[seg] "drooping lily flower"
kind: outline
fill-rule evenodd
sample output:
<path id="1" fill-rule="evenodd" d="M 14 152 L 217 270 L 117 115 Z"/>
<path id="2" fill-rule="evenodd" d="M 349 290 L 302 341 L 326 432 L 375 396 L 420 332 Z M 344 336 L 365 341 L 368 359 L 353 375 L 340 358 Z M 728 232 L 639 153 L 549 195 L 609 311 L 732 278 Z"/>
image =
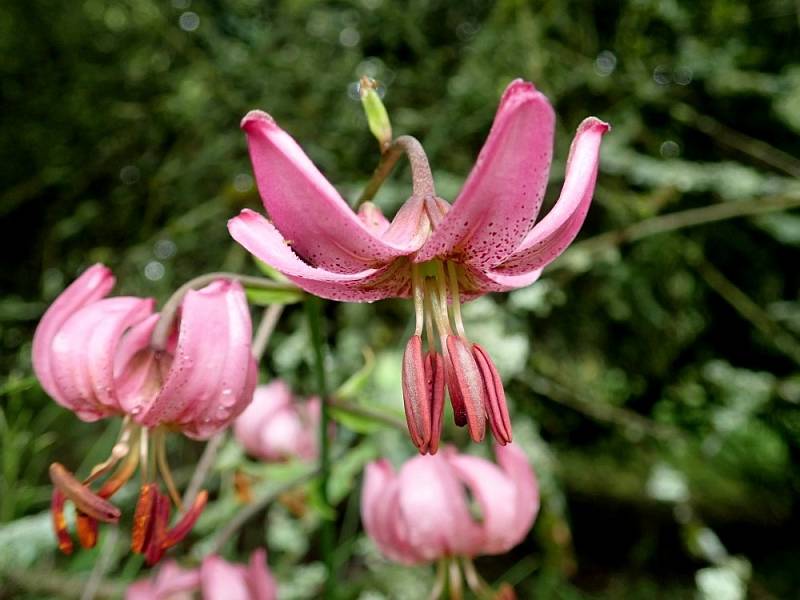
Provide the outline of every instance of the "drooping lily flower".
<path id="1" fill-rule="evenodd" d="M 387 558 L 404 564 L 415 565 L 438 561 L 464 564 L 468 581 L 475 575 L 471 559 L 480 555 L 504 554 L 526 537 L 534 522 L 539 508 L 538 484 L 535 475 L 522 450 L 514 444 L 494 446 L 499 466 L 484 459 L 459 453 L 449 446 L 435 456 L 418 456 L 406 461 L 397 473 L 384 458 L 366 466 L 361 502 L 362 521 L 367 534 Z M 480 514 L 476 517 L 467 492 L 474 499 Z"/>
<path id="2" fill-rule="evenodd" d="M 497 443 L 508 444 L 512 436 L 503 387 L 495 366 L 484 349 L 468 340 L 461 317 L 460 302 L 486 293 L 511 290 L 534 283 L 543 268 L 561 254 L 577 235 L 590 205 L 596 181 L 600 142 L 609 125 L 591 116 L 580 124 L 568 156 L 566 174 L 560 197 L 548 214 L 536 223 L 548 178 L 554 136 L 554 112 L 545 96 L 528 83 L 517 79 L 505 90 L 488 137 L 463 188 L 452 205 L 436 196 L 425 154 L 418 145 L 408 149 L 414 178 L 413 194 L 390 223 L 373 203 L 364 203 L 356 214 L 295 142 L 268 114 L 254 110 L 243 119 L 258 187 L 270 221 L 249 209 L 229 221 L 229 233 L 246 249 L 310 293 L 334 300 L 362 302 L 392 297 L 412 297 L 415 305 L 416 327 L 403 359 L 403 391 L 410 436 L 422 454 L 438 449 L 445 385 L 449 392 L 457 425 L 467 425 L 473 440 L 484 438 L 486 417 Z M 423 347 L 422 332 L 426 332 L 427 352 Z"/>
<path id="3" fill-rule="evenodd" d="M 44 314 L 33 337 L 33 369 L 46 392 L 57 402 L 87 422 L 114 416 L 123 417 L 121 432 L 109 458 L 94 468 L 82 482 L 58 462 L 49 467 L 54 487 L 52 509 L 60 549 L 68 554 L 73 550 L 63 511 L 65 500 L 71 500 L 77 508 L 77 537 L 85 548 L 96 544 L 97 522 L 118 522 L 121 512 L 107 500 L 141 468 L 142 484 L 134 518 L 132 550 L 144 554 L 149 564 L 157 562 L 166 550 L 187 535 L 206 503 L 207 493 L 201 492 L 173 528 L 169 528 L 171 502 L 183 509 L 166 460 L 165 433 L 176 429 L 195 439 L 206 439 L 232 422 L 251 400 L 258 372 L 250 352 L 251 324 L 243 289 L 238 283 L 220 280 L 184 296 L 177 319 L 169 323 L 163 342 L 155 343 L 152 335 L 161 315 L 153 312 L 154 300 L 134 297 L 106 297 L 115 283 L 108 268 L 98 264 L 88 269 L 59 296 Z M 161 474 L 170 496 L 161 493 L 157 475 Z M 89 486 L 104 476 L 106 480 L 96 492 Z"/>
<path id="4" fill-rule="evenodd" d="M 316 432 L 319 428 L 321 405 L 319 398 L 314 397 L 304 401 L 297 401 L 286 383 L 279 379 L 268 384 L 257 387 L 251 403 L 234 423 L 234 433 L 237 440 L 251 454 L 265 461 L 283 461 L 293 457 L 303 460 L 315 460 L 318 452 Z"/>
<path id="5" fill-rule="evenodd" d="M 173 562 L 166 562 L 156 575 L 148 579 L 140 580 L 128 587 L 125 600 L 188 600 L 198 594 L 204 600 L 275 600 L 277 596 L 277 585 L 267 566 L 265 550 L 260 549 L 253 552 L 247 566 L 232 564 L 215 555 L 205 556 L 199 568 L 189 570 L 183 569 Z"/>

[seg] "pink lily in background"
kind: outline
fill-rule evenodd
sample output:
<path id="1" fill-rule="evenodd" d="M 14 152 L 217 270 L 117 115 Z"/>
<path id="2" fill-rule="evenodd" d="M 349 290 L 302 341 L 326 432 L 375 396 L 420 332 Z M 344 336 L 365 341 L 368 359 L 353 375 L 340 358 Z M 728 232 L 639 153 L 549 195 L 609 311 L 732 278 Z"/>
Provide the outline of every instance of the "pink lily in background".
<path id="1" fill-rule="evenodd" d="M 183 569 L 171 561 L 164 564 L 156 575 L 150 578 L 138 581 L 129 586 L 125 596 L 126 600 L 177 600 L 194 598 L 197 592 L 203 600 L 275 600 L 277 596 L 277 585 L 266 564 L 266 550 L 260 549 L 253 552 L 247 566 L 229 563 L 217 555 L 206 556 L 198 569 Z"/>
<path id="2" fill-rule="evenodd" d="M 60 549 L 69 554 L 73 549 L 62 510 L 67 498 L 77 506 L 77 535 L 84 548 L 96 545 L 98 521 L 117 523 L 121 512 L 107 500 L 130 479 L 141 462 L 142 482 L 134 520 L 132 550 L 143 553 L 150 565 L 158 561 L 166 549 L 179 542 L 188 533 L 205 505 L 207 494 L 202 491 L 173 528 L 169 528 L 170 498 L 160 492 L 156 477 L 160 473 L 176 506 L 183 509 L 166 460 L 165 432 L 176 429 L 195 439 L 205 439 L 229 425 L 251 400 L 257 377 L 256 363 L 250 353 L 251 323 L 244 292 L 239 283 L 219 280 L 199 290 L 190 290 L 182 300 L 178 321 L 172 323 L 162 344 L 153 345 L 153 332 L 159 319 L 152 299 L 132 297 L 106 297 L 114 285 L 114 278 L 108 268 L 98 264 L 88 269 L 59 296 L 42 317 L 33 339 L 33 369 L 46 392 L 57 402 L 87 422 L 118 415 L 123 418 L 122 430 L 109 458 L 93 468 L 87 479 L 80 481 L 58 462 L 51 465 L 50 473 L 54 486 L 52 509 Z M 92 491 L 88 485 L 105 476 L 109 476 L 97 492 Z M 154 472 L 147 468 L 148 463 L 157 465 Z"/>
<path id="3" fill-rule="evenodd" d="M 315 397 L 302 401 L 296 399 L 286 383 L 279 379 L 268 384 L 257 387 L 252 402 L 234 422 L 234 434 L 237 441 L 251 454 L 265 461 L 282 461 L 292 458 L 310 461 L 315 460 L 318 454 L 317 431 L 319 427 L 321 408 L 320 398 Z"/>
<path id="4" fill-rule="evenodd" d="M 470 585 L 476 581 L 471 559 L 480 555 L 504 554 L 526 537 L 534 522 L 539 509 L 539 492 L 536 477 L 523 451 L 513 443 L 504 446 L 496 445 L 495 450 L 498 466 L 485 459 L 458 453 L 452 446 L 433 456 L 417 456 L 404 463 L 397 473 L 385 458 L 366 466 L 361 502 L 362 521 L 367 534 L 387 558 L 407 565 L 413 565 L 445 560 L 454 563 L 461 559 Z M 476 501 L 480 511 L 479 518 L 473 515 L 466 489 Z"/>
<path id="5" fill-rule="evenodd" d="M 579 126 L 569 154 L 564 184 L 558 201 L 546 216 L 536 223 L 547 183 L 553 145 L 554 112 L 545 96 L 528 83 L 516 79 L 505 90 L 488 137 L 463 188 L 452 205 L 435 194 L 428 164 L 421 147 L 409 150 L 414 178 L 413 194 L 390 223 L 375 204 L 365 203 L 356 214 L 295 142 L 268 114 L 253 110 L 243 121 L 258 186 L 269 220 L 249 209 L 229 221 L 229 233 L 246 249 L 310 293 L 334 300 L 361 302 L 393 297 L 413 297 L 417 324 L 403 358 L 403 392 L 410 437 L 421 453 L 435 453 L 439 444 L 445 385 L 449 392 L 457 425 L 467 425 L 472 438 L 479 442 L 485 435 L 486 419 L 498 444 L 510 443 L 512 434 L 502 381 L 486 350 L 468 340 L 461 317 L 460 302 L 491 292 L 507 291 L 534 283 L 543 268 L 561 254 L 577 235 L 590 205 L 596 181 L 601 139 L 610 126 L 594 117 L 587 118 Z M 423 330 L 426 334 L 427 352 L 423 348 Z"/>

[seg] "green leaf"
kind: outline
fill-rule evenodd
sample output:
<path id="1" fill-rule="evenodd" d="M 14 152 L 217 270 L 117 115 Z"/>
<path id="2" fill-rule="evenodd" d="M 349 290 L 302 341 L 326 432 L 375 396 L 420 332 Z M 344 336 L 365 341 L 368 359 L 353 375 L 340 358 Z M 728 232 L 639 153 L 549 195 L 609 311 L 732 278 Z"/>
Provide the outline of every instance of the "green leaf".
<path id="1" fill-rule="evenodd" d="M 303 292 L 300 290 L 279 290 L 250 287 L 245 288 L 248 301 L 252 304 L 262 306 L 266 306 L 276 304 L 291 304 L 299 302 L 303 299 Z"/>

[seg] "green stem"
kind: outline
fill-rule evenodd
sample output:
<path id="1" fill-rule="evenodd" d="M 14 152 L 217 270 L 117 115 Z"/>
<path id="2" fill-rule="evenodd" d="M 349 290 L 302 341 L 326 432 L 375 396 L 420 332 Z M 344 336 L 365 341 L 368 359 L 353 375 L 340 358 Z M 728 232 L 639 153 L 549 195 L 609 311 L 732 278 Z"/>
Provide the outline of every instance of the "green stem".
<path id="1" fill-rule="evenodd" d="M 305 308 L 309 326 L 313 351 L 313 367 L 316 380 L 317 393 L 322 400 L 319 436 L 319 475 L 320 497 L 323 504 L 333 510 L 330 505 L 328 493 L 328 484 L 330 473 L 330 452 L 328 435 L 330 418 L 328 403 L 328 392 L 324 364 L 324 351 L 322 329 L 322 302 L 318 297 L 310 296 L 305 303 Z M 322 596 L 327 599 L 333 596 L 333 584 L 334 580 L 333 565 L 334 556 L 333 547 L 335 522 L 327 517 L 322 520 L 320 535 L 320 546 L 322 558 L 326 568 L 327 574 Z"/>
<path id="2" fill-rule="evenodd" d="M 427 157 L 419 141 L 411 136 L 404 135 L 397 138 L 387 148 L 382 155 L 378 165 L 363 192 L 356 202 L 354 208 L 358 209 L 361 204 L 371 201 L 393 169 L 401 155 L 405 152 L 410 162 L 412 173 L 413 195 L 434 195 L 434 184 Z"/>

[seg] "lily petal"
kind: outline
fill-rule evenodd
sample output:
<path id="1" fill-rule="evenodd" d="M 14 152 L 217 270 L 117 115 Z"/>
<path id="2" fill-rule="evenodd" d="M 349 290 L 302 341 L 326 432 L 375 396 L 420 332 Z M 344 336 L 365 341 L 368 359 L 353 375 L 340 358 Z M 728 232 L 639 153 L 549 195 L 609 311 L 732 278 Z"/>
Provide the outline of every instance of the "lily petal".
<path id="1" fill-rule="evenodd" d="M 552 154 L 555 116 L 550 102 L 530 83 L 515 79 L 505 90 L 488 137 L 464 186 L 452 207 L 436 230 L 419 252 L 415 260 L 422 263 L 435 257 L 458 255 L 465 263 L 478 267 L 492 267 L 502 262 L 514 251 L 530 229 L 540 209 L 547 182 Z"/>
<path id="2" fill-rule="evenodd" d="M 534 472 L 524 452 L 518 445 L 512 443 L 505 446 L 495 446 L 495 452 L 497 461 L 510 479 L 515 482 L 516 490 L 516 502 L 515 521 L 511 528 L 511 532 L 516 532 L 516 536 L 512 536 L 512 546 L 522 541 L 533 524 L 537 516 L 540 504 L 538 483 Z"/>
<path id="3" fill-rule="evenodd" d="M 448 457 L 448 461 L 457 474 L 469 487 L 480 506 L 482 515 L 481 526 L 483 537 L 480 547 L 480 554 L 498 554 L 508 551 L 519 536 L 519 532 L 514 528 L 516 522 L 516 492 L 514 482 L 492 463 L 476 457 L 462 454 L 453 454 Z"/>
<path id="4" fill-rule="evenodd" d="M 63 325 L 51 342 L 50 369 L 58 392 L 54 397 L 64 406 L 74 411 L 81 420 L 93 421 L 121 410 L 116 398 L 114 383 L 114 359 L 121 339 L 126 330 L 152 314 L 154 300 L 131 297 L 116 297 L 99 300 L 74 313 Z"/>
<path id="5" fill-rule="evenodd" d="M 339 273 L 306 264 L 292 250 L 289 244 L 272 224 L 256 212 L 245 209 L 240 215 L 228 221 L 228 228 L 231 236 L 253 255 L 279 271 L 303 289 L 311 293 L 327 299 L 356 302 L 369 302 L 395 296 L 406 297 L 409 293 L 410 286 L 406 269 L 398 269 L 396 264 L 376 269 L 369 268 L 353 273 Z"/>
<path id="6" fill-rule="evenodd" d="M 231 564 L 216 555 L 210 555 L 203 559 L 200 569 L 201 588 L 203 600 L 252 600 L 247 585 L 247 568 L 241 565 Z"/>
<path id="7" fill-rule="evenodd" d="M 266 552 L 263 548 L 259 548 L 252 553 L 248 566 L 247 581 L 251 594 L 251 598 L 255 600 L 275 600 L 277 597 L 277 585 L 274 578 L 269 571 L 267 567 L 267 556 Z"/>
<path id="8" fill-rule="evenodd" d="M 291 406 L 291 392 L 287 384 L 281 380 L 274 380 L 268 384 L 257 387 L 254 393 L 252 401 L 234 423 L 234 433 L 237 440 L 248 452 L 257 456 L 262 456 L 262 433 L 265 428 L 264 424 L 268 422 L 272 416 L 283 409 Z"/>
<path id="9" fill-rule="evenodd" d="M 244 117 L 241 125 L 247 135 L 255 176 L 264 205 L 272 221 L 285 238 L 290 239 L 297 253 L 312 264 L 338 273 L 353 273 L 419 249 L 422 240 L 412 234 L 390 240 L 382 239 L 355 214 L 330 183 L 319 171 L 293 138 L 279 127 L 271 117 L 262 111 L 252 111 Z"/>
<path id="10" fill-rule="evenodd" d="M 190 290 L 182 302 L 177 346 L 172 364 L 159 394 L 143 412 L 138 422 L 150 427 L 163 423 L 178 422 L 181 426 L 195 425 L 184 429 L 187 435 L 199 438 L 207 437 L 234 417 L 234 409 L 245 389 L 245 382 L 249 381 L 251 364 L 249 338 L 249 317 L 236 306 L 236 296 L 245 296 L 239 283 L 219 280 L 199 290 Z M 225 408 L 225 415 L 212 415 L 220 406 Z M 252 399 L 251 395 L 246 398 L 246 403 Z"/>
<path id="11" fill-rule="evenodd" d="M 32 352 L 33 368 L 44 390 L 57 402 L 63 406 L 71 408 L 68 402 L 61 394 L 52 372 L 51 349 L 54 338 L 64 323 L 78 310 L 106 296 L 114 286 L 115 280 L 109 268 L 99 264 L 95 264 L 84 272 L 60 294 L 44 314 L 34 333 Z"/>
<path id="12" fill-rule="evenodd" d="M 564 184 L 559 199 L 548 214 L 532 229 L 512 255 L 495 268 L 497 272 L 510 275 L 522 275 L 531 271 L 545 267 L 559 256 L 575 238 L 586 217 L 593 196 L 598 169 L 600 144 L 603 136 L 610 129 L 609 125 L 598 119 L 591 117 L 584 120 L 579 127 L 570 150 Z"/>

